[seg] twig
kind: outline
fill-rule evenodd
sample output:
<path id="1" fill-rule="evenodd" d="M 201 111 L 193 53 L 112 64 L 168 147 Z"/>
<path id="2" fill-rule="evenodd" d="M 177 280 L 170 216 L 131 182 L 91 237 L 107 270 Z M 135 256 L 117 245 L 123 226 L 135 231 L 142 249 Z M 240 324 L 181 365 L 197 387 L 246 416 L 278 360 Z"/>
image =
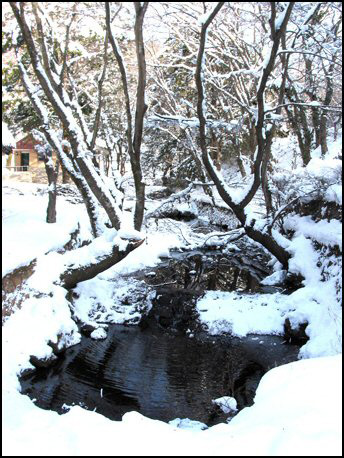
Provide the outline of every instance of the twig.
<path id="1" fill-rule="evenodd" d="M 239 230 L 240 232 L 237 236 L 232 239 L 229 240 L 230 242 L 235 241 L 245 236 L 246 234 L 243 228 L 238 228 L 240 229 L 235 229 L 229 232 L 224 233 L 214 234 L 211 235 L 204 241 L 203 246 L 205 246 L 208 240 L 213 237 L 224 237 L 229 236 L 234 232 Z"/>
<path id="2" fill-rule="evenodd" d="M 170 282 L 158 284 L 154 285 L 156 284 L 148 284 L 148 286 L 158 287 L 163 286 L 171 285 L 173 284 L 177 284 L 177 281 L 172 281 L 174 282 Z"/>
<path id="3" fill-rule="evenodd" d="M 167 199 L 158 207 L 150 212 L 147 212 L 145 217 L 145 221 L 150 218 L 155 216 L 165 205 L 171 203 L 180 198 L 188 194 L 194 186 L 194 183 L 191 183 L 188 187 L 183 190 L 179 192 L 174 194 Z"/>
<path id="4" fill-rule="evenodd" d="M 303 198 L 314 193 L 320 192 L 319 191 L 319 189 L 316 189 L 309 192 L 295 198 L 287 204 L 277 213 L 269 226 L 270 230 L 271 229 L 276 221 L 287 208 L 291 205 L 297 202 L 298 200 Z"/>

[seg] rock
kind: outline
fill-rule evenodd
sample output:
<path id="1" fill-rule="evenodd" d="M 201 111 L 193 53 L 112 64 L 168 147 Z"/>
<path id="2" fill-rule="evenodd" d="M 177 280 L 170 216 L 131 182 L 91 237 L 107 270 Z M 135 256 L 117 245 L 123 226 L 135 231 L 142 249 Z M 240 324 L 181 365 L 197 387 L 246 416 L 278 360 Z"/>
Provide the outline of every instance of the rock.
<path id="1" fill-rule="evenodd" d="M 284 337 L 287 342 L 293 344 L 300 345 L 304 345 L 309 339 L 309 338 L 305 332 L 306 327 L 308 326 L 308 322 L 303 323 L 299 324 L 297 328 L 293 328 L 289 319 L 287 317 L 284 323 Z"/>
<path id="2" fill-rule="evenodd" d="M 290 291 L 296 290 L 302 287 L 304 279 L 302 275 L 289 272 L 288 273 L 285 280 L 285 285 Z"/>
<path id="3" fill-rule="evenodd" d="M 34 260 L 26 266 L 23 266 L 14 270 L 6 275 L 2 279 L 2 321 L 4 322 L 5 318 L 11 315 L 16 307 L 20 308 L 22 304 L 29 296 L 29 292 L 27 287 L 25 291 L 26 280 L 33 274 L 36 264 L 36 260 Z"/>
<path id="4" fill-rule="evenodd" d="M 30 376 L 36 371 L 35 367 L 31 366 L 33 367 L 27 367 L 23 369 L 20 370 L 19 378 L 25 378 L 26 376 Z"/>
<path id="5" fill-rule="evenodd" d="M 208 429 L 208 426 L 204 423 L 197 421 L 191 420 L 187 418 L 183 419 L 177 418 L 168 422 L 170 423 L 169 424 L 174 427 L 182 429 L 203 430 Z"/>
<path id="6" fill-rule="evenodd" d="M 100 327 L 96 329 L 91 333 L 90 337 L 94 339 L 99 340 L 106 339 L 107 335 L 107 331 L 102 327 Z"/>
<path id="7" fill-rule="evenodd" d="M 34 355 L 30 355 L 30 363 L 37 368 L 44 368 L 48 367 L 58 359 L 56 355 L 54 354 L 50 354 L 52 355 L 43 358 L 39 358 Z"/>
<path id="8" fill-rule="evenodd" d="M 159 199 L 163 199 L 169 197 L 173 192 L 173 190 L 167 187 L 160 187 L 159 189 L 147 190 L 147 198 L 155 200 Z"/>
<path id="9" fill-rule="evenodd" d="M 228 396 L 224 396 L 211 401 L 213 403 L 220 407 L 220 408 L 225 414 L 229 414 L 237 411 L 237 401 L 232 397 Z"/>
<path id="10" fill-rule="evenodd" d="M 201 330 L 201 326 L 198 320 L 198 313 L 196 310 L 196 302 L 202 293 L 193 290 L 183 289 L 179 290 L 171 287 L 165 287 L 163 288 L 157 288 L 156 295 L 152 300 L 152 307 L 147 315 L 140 321 L 140 326 L 144 328 L 157 326 L 166 330 L 170 330 L 180 332 L 184 334 L 192 332 L 196 330 Z"/>
<path id="11" fill-rule="evenodd" d="M 53 349 L 53 353 L 57 356 L 61 354 L 68 348 L 79 343 L 81 337 L 79 333 L 74 333 L 74 331 L 70 331 L 72 332 L 63 333 L 59 333 L 56 338 L 56 339 L 48 341 L 48 345 Z"/>
<path id="12" fill-rule="evenodd" d="M 70 251 L 74 249 L 79 247 L 81 245 L 80 240 L 80 225 L 78 222 L 78 226 L 74 231 L 70 233 L 70 240 L 64 245 L 62 249 L 58 250 L 57 251 L 57 252 L 62 254 L 66 251 Z"/>
<path id="13" fill-rule="evenodd" d="M 179 221 L 190 221 L 196 218 L 197 218 L 197 214 L 193 208 L 185 206 L 179 205 L 180 206 L 173 205 L 175 206 L 171 206 L 164 209 L 159 212 L 159 217 L 164 218 L 170 218 Z"/>
<path id="14" fill-rule="evenodd" d="M 287 274 L 286 270 L 280 270 L 282 271 L 277 271 L 265 278 L 260 282 L 261 285 L 272 286 L 283 285 L 286 279 L 287 275 Z"/>
<path id="15" fill-rule="evenodd" d="M 59 354 L 63 353 L 66 348 L 64 344 L 61 344 L 62 338 L 63 337 L 62 334 L 58 334 L 57 337 L 56 342 L 54 342 L 51 340 L 49 340 L 48 345 L 52 348 L 55 355 L 59 355 Z"/>
<path id="16" fill-rule="evenodd" d="M 92 332 L 93 332 L 98 328 L 94 325 L 92 325 L 88 323 L 84 323 L 80 325 L 80 330 L 85 336 L 89 337 L 90 336 Z"/>

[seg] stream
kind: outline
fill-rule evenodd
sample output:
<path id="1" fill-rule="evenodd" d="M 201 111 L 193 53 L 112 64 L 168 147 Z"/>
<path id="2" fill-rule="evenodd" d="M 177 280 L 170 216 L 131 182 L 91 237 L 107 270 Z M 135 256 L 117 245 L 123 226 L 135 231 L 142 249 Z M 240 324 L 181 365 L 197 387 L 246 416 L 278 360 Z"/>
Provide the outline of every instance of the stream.
<path id="1" fill-rule="evenodd" d="M 134 279 L 140 282 L 141 290 L 133 290 L 131 297 L 124 299 L 121 307 L 138 300 L 144 303 L 148 291 L 156 291 L 150 311 L 143 316 L 138 326 L 109 324 L 106 340 L 93 340 L 86 332 L 79 344 L 69 348 L 48 368 L 40 368 L 20 378 L 22 393 L 28 395 L 39 407 L 64 413 L 73 405 L 79 405 L 86 409 L 95 411 L 113 420 L 121 420 L 124 413 L 135 410 L 150 418 L 168 422 L 177 418 L 199 421 L 210 426 L 227 420 L 229 414 L 225 414 L 211 401 L 226 396 L 235 397 L 239 411 L 245 407 L 252 405 L 257 387 L 262 376 L 273 367 L 297 360 L 299 346 L 285 343 L 284 337 L 251 335 L 244 338 L 235 338 L 228 335 L 210 336 L 202 329 L 195 308 L 196 299 L 207 290 L 237 291 L 247 295 L 253 292 L 265 292 L 259 281 L 270 273 L 264 255 L 251 249 L 250 256 L 245 255 L 245 250 L 238 249 L 233 253 L 214 252 L 196 250 L 186 253 L 173 252 L 155 268 L 129 275 L 127 281 L 133 283 Z M 142 284 L 146 292 L 142 294 Z"/>
<path id="2" fill-rule="evenodd" d="M 296 360 L 299 348 L 295 345 L 284 345 L 281 336 L 252 336 L 242 339 L 226 337 L 212 337 L 192 338 L 180 335 L 173 336 L 158 330 L 143 330 L 136 326 L 110 325 L 107 339 L 101 341 L 83 337 L 81 343 L 66 350 L 52 367 L 36 369 L 33 373 L 21 378 L 22 393 L 30 396 L 39 407 L 63 413 L 69 409 L 65 406 L 78 405 L 90 410 L 94 410 L 113 420 L 120 420 L 124 413 L 134 410 L 150 418 L 167 421 L 177 418 L 187 418 L 205 423 L 209 426 L 225 420 L 227 416 L 217 413 L 211 400 L 227 395 L 235 396 L 239 409 L 252 404 L 256 388 L 262 375 L 272 367 Z"/>

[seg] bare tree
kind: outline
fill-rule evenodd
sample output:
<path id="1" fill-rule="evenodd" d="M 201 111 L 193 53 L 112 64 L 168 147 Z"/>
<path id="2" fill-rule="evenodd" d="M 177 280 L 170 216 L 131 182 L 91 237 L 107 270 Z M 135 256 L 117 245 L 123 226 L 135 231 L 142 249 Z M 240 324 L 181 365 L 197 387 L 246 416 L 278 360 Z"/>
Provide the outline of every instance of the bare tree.
<path id="1" fill-rule="evenodd" d="M 311 158 L 311 150 L 319 145 L 323 156 L 327 151 L 328 120 L 335 112 L 341 112 L 341 108 L 331 107 L 336 86 L 336 80 L 341 75 L 340 42 L 341 15 L 335 14 L 333 2 L 325 3 L 317 2 L 298 6 L 300 14 L 294 20 L 298 28 L 290 44 L 282 37 L 282 48 L 279 53 L 284 69 L 283 73 L 286 101 L 284 105 L 279 101 L 280 106 L 286 111 L 290 123 L 297 137 L 304 167 L 308 164 Z M 306 7 L 308 11 L 304 20 L 302 9 Z"/>
<path id="2" fill-rule="evenodd" d="M 285 268 L 288 264 L 289 254 L 273 237 L 271 225 L 265 232 L 255 227 L 255 221 L 248 221 L 245 208 L 251 201 L 265 178 L 266 169 L 272 138 L 272 132 L 265 126 L 265 108 L 264 97 L 268 79 L 273 69 L 281 39 L 285 31 L 294 3 L 290 2 L 281 14 L 275 19 L 275 8 L 273 2 L 271 9 L 271 30 L 272 44 L 269 55 L 262 68 L 257 94 L 257 113 L 255 126 L 257 139 L 257 150 L 254 165 L 253 180 L 251 185 L 239 201 L 233 199 L 227 186 L 209 156 L 206 143 L 206 132 L 205 99 L 203 77 L 205 61 L 205 49 L 207 33 L 207 29 L 225 2 L 219 2 L 204 21 L 202 22 L 199 47 L 195 77 L 198 93 L 197 111 L 199 120 L 200 146 L 202 155 L 202 160 L 220 195 L 227 205 L 231 208 L 250 238 L 260 243 L 278 259 Z"/>
<path id="3" fill-rule="evenodd" d="M 37 141 L 38 139 L 40 143 L 35 146 L 35 148 L 41 159 L 43 159 L 48 180 L 48 202 L 46 222 L 49 223 L 56 223 L 56 211 L 57 189 L 57 181 L 59 169 L 60 161 L 57 159 L 54 165 L 52 150 L 51 146 L 45 140 L 44 136 L 39 135 L 39 132 L 34 131 L 34 136 Z"/>
<path id="4" fill-rule="evenodd" d="M 32 8 L 35 21 L 27 22 L 27 4 L 23 2 L 9 2 L 20 30 L 22 38 L 26 45 L 31 66 L 24 64 L 17 49 L 18 64 L 25 89 L 30 100 L 42 121 L 42 129 L 46 140 L 57 153 L 61 161 L 70 174 L 72 179 L 80 191 L 86 205 L 94 236 L 101 236 L 104 228 L 104 212 L 109 225 L 117 232 L 120 228 L 121 221 L 120 200 L 122 194 L 115 185 L 109 188 L 94 160 L 95 155 L 92 147 L 99 123 L 95 124 L 95 132 L 91 135 L 79 106 L 73 96 L 71 91 L 67 92 L 64 87 L 67 68 L 66 58 L 61 65 L 57 65 L 52 49 L 53 43 L 46 40 L 43 24 L 43 13 L 38 4 L 33 4 Z M 142 237 L 135 236 L 119 249 L 120 237 L 115 237 L 112 248 L 108 250 L 107 254 L 102 253 L 96 260 L 74 269 L 70 266 L 66 266 L 65 272 L 61 274 L 61 279 L 70 274 L 68 272 L 74 271 L 73 282 L 65 282 L 66 285 L 71 285 L 95 275 L 122 259 L 142 242 Z M 48 106 L 61 123 L 66 139 L 59 138 L 50 123 Z M 66 28 L 64 57 L 67 55 L 69 40 L 69 29 L 73 16 Z M 35 32 L 32 25 L 36 26 Z M 38 50 L 36 37 L 38 41 Z"/>
<path id="5" fill-rule="evenodd" d="M 134 27 L 135 37 L 136 54 L 138 70 L 138 76 L 136 100 L 135 122 L 133 126 L 133 119 L 129 92 L 128 77 L 120 47 L 115 38 L 111 28 L 111 19 L 110 10 L 111 2 L 105 2 L 106 14 L 106 22 L 107 30 L 112 48 L 120 70 L 125 101 L 127 121 L 127 127 L 126 131 L 127 135 L 128 152 L 130 159 L 134 179 L 136 195 L 136 201 L 134 219 L 134 226 L 136 230 L 141 230 L 144 212 L 145 196 L 145 182 L 144 184 L 141 163 L 141 148 L 143 132 L 144 117 L 147 107 L 145 100 L 146 76 L 146 70 L 145 51 L 143 35 L 143 24 L 144 18 L 149 2 L 134 2 L 135 10 L 135 23 Z"/>

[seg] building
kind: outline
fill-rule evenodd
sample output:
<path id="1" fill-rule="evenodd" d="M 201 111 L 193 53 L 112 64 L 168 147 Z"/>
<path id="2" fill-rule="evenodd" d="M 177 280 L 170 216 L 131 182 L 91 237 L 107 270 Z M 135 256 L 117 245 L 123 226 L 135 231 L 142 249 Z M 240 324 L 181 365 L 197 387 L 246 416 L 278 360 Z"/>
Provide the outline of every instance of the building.
<path id="1" fill-rule="evenodd" d="M 39 154 L 34 147 L 40 143 L 36 140 L 35 140 L 32 134 L 28 134 L 23 138 L 16 142 L 15 148 L 13 148 L 11 153 L 8 156 L 6 167 L 9 171 L 14 172 L 25 172 L 32 171 L 37 168 L 45 170 L 43 157 L 42 159 Z M 56 154 L 57 153 L 53 152 L 53 160 L 56 161 Z"/>
<path id="2" fill-rule="evenodd" d="M 5 148 L 3 142 L 2 157 L 2 172 L 3 178 L 14 179 L 37 183 L 46 183 L 47 179 L 43 157 L 36 151 L 35 147 L 40 144 L 30 133 L 16 142 L 12 141 L 10 147 Z M 109 152 L 106 147 L 105 142 L 98 140 L 95 148 L 96 158 L 102 170 L 104 171 L 108 170 Z M 61 166 L 58 181 L 58 182 L 69 183 L 69 174 L 64 170 L 61 178 Z M 52 157 L 55 164 L 57 159 L 57 153 L 53 150 Z"/>
<path id="3" fill-rule="evenodd" d="M 40 143 L 34 139 L 33 135 L 29 133 L 19 140 L 15 141 L 15 146 L 11 149 L 6 148 L 5 153 L 3 148 L 3 162 L 2 175 L 3 179 L 28 182 L 39 183 L 43 184 L 48 182 L 45 167 L 44 160 L 36 150 L 34 147 Z M 57 158 L 56 152 L 53 152 L 53 161 L 55 162 Z M 57 182 L 61 182 L 62 177 L 60 172 Z M 64 176 L 63 182 L 68 182 L 68 179 Z"/>

